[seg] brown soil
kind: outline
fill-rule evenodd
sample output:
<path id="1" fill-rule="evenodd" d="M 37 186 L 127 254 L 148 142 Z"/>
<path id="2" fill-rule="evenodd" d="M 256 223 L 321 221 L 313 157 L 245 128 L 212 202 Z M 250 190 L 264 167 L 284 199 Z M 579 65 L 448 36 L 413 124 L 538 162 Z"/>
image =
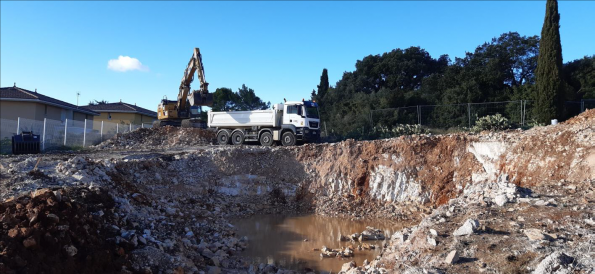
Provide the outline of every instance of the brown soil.
<path id="1" fill-rule="evenodd" d="M 15 200 L 10 199 L 0 204 L 0 254 L 0 273 L 118 273 L 126 262 L 124 250 L 119 251 L 114 242 L 109 240 L 115 236 L 102 227 L 113 218 L 111 212 L 115 203 L 105 191 L 91 191 L 87 189 L 72 188 L 62 190 L 57 195 L 48 189 L 35 191 L 31 196 L 23 196 Z"/>

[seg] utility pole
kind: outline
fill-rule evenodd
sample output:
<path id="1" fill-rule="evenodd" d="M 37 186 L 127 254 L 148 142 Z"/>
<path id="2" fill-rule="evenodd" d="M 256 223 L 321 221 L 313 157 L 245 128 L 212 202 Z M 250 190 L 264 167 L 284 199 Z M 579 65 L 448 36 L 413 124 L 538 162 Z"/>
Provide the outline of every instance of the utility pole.
<path id="1" fill-rule="evenodd" d="M 77 92 L 77 108 L 79 105 L 79 100 L 80 92 Z"/>

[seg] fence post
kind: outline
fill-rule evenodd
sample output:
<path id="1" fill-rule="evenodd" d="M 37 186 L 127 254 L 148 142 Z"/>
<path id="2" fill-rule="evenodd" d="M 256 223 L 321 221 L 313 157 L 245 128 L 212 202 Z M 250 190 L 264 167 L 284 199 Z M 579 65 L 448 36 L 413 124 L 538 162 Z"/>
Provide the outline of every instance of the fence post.
<path id="1" fill-rule="evenodd" d="M 144 128 L 144 123 L 141 123 L 141 128 Z"/>
<path id="2" fill-rule="evenodd" d="M 327 138 L 329 136 L 328 133 L 326 125 L 326 122 L 324 122 L 324 124 L 326 136 Z"/>
<path id="3" fill-rule="evenodd" d="M 84 125 L 83 140 L 83 148 L 85 147 L 86 139 L 86 133 L 87 123 L 87 119 L 84 120 Z"/>
<path id="4" fill-rule="evenodd" d="M 469 129 L 471 129 L 471 124 L 470 109 L 470 103 L 468 103 L 468 117 Z"/>
<path id="5" fill-rule="evenodd" d="M 129 132 L 132 132 L 132 123 L 130 123 L 129 126 Z"/>
<path id="6" fill-rule="evenodd" d="M 18 135 L 19 134 L 20 126 L 20 117 L 18 117 L 17 120 L 17 129 L 16 134 Z"/>
<path id="7" fill-rule="evenodd" d="M 42 151 L 46 150 L 45 149 L 45 140 L 46 126 L 46 122 L 47 118 L 44 118 L 43 130 L 42 141 Z"/>
<path id="8" fill-rule="evenodd" d="M 101 143 L 102 142 L 103 128 L 103 121 L 101 121 L 100 137 L 100 139 Z"/>
<path id="9" fill-rule="evenodd" d="M 520 100 L 520 124 L 522 127 L 523 123 L 523 100 Z"/>
<path id="10" fill-rule="evenodd" d="M 118 135 L 119 131 L 119 123 L 115 124 L 117 125 L 117 132 L 116 132 Z"/>
<path id="11" fill-rule="evenodd" d="M 65 125 L 64 138 L 64 146 L 66 146 L 67 136 L 67 127 L 68 121 L 66 117 L 65 121 Z"/>
<path id="12" fill-rule="evenodd" d="M 419 125 L 421 125 L 421 110 L 420 105 L 417 105 L 418 122 Z"/>

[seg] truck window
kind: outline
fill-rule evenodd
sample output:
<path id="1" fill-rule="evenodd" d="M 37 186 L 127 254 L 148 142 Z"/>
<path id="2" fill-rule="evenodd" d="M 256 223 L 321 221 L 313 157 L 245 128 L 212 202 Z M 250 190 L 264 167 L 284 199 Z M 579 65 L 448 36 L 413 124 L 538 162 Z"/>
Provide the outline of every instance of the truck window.
<path id="1" fill-rule="evenodd" d="M 296 106 L 297 110 L 297 114 L 301 116 L 303 116 L 303 110 L 302 106 Z"/>
<path id="2" fill-rule="evenodd" d="M 293 105 L 294 106 L 288 106 L 287 109 L 287 114 L 296 114 L 298 113 L 297 106 Z"/>

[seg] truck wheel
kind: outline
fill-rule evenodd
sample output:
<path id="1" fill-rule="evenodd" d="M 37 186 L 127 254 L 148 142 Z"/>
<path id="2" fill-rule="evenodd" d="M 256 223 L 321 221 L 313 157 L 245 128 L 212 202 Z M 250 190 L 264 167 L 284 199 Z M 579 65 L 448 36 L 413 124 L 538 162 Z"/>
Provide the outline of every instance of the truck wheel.
<path id="1" fill-rule="evenodd" d="M 263 146 L 271 146 L 273 143 L 273 137 L 271 133 L 269 132 L 265 132 L 261 134 L 260 139 L 260 144 Z"/>
<path id="2" fill-rule="evenodd" d="M 291 132 L 289 131 L 284 133 L 283 133 L 281 142 L 283 146 L 291 146 L 295 145 L 296 141 L 295 135 Z"/>
<path id="3" fill-rule="evenodd" d="M 229 135 L 228 131 L 224 130 L 221 130 L 217 135 L 217 140 L 219 145 L 227 145 L 229 142 Z"/>
<path id="4" fill-rule="evenodd" d="M 231 141 L 233 145 L 242 145 L 244 141 L 244 134 L 240 131 L 236 131 L 232 133 L 231 137 Z"/>

